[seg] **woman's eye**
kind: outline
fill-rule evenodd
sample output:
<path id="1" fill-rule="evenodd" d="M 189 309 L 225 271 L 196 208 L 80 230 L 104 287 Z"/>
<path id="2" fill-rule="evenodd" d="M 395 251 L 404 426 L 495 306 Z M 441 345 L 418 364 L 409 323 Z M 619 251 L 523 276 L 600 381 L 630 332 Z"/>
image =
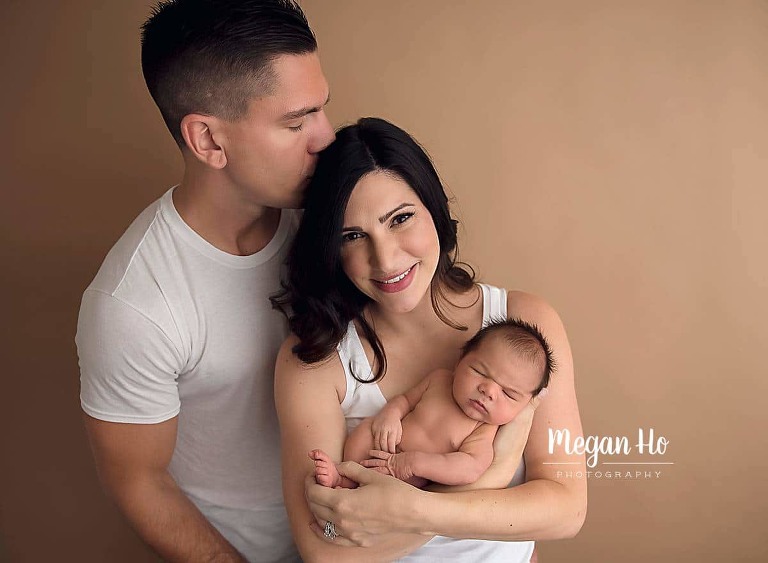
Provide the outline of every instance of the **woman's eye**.
<path id="1" fill-rule="evenodd" d="M 303 122 L 302 122 L 295 126 L 289 126 L 288 129 L 295 132 L 301 131 L 303 127 Z"/>
<path id="2" fill-rule="evenodd" d="M 347 232 L 342 235 L 342 243 L 344 243 L 351 242 L 360 238 L 362 238 L 363 234 L 359 232 Z"/>
<path id="3" fill-rule="evenodd" d="M 410 219 L 414 214 L 413 212 L 407 212 L 409 213 L 404 213 L 397 215 L 393 218 L 392 223 L 394 225 L 398 225 L 404 223 Z"/>

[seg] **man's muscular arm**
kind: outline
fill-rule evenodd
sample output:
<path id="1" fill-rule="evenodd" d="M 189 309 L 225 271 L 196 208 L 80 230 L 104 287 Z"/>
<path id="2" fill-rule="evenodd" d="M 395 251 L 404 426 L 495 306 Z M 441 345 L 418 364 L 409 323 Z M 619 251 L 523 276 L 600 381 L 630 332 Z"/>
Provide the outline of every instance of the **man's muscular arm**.
<path id="1" fill-rule="evenodd" d="M 84 415 L 85 423 L 100 480 L 107 493 L 115 502 L 142 539 L 167 561 L 202 562 L 241 562 L 245 560 L 208 521 L 179 488 L 167 470 L 175 446 L 178 417 L 156 424 L 130 424 L 106 422 Z"/>

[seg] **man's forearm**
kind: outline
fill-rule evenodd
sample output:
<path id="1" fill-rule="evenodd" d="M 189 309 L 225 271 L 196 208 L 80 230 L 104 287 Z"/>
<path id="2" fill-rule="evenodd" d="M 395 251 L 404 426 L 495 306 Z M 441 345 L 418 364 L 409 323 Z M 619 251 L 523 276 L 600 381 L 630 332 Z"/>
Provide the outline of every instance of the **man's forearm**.
<path id="1" fill-rule="evenodd" d="M 170 475 L 166 473 L 162 475 L 135 479 L 129 484 L 123 484 L 118 488 L 107 487 L 119 507 L 139 536 L 165 560 L 173 562 L 241 562 L 246 561 L 207 519 L 180 489 Z"/>

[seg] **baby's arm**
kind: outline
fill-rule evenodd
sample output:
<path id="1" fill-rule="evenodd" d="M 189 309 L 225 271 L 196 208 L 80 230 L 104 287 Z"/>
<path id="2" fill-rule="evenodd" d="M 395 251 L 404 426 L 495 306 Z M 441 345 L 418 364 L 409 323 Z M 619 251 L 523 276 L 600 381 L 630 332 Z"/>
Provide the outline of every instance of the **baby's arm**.
<path id="1" fill-rule="evenodd" d="M 402 419 L 415 408 L 428 388 L 432 378 L 443 370 L 437 370 L 425 377 L 416 385 L 403 394 L 396 396 L 389 400 L 379 413 L 372 418 L 371 429 L 373 440 L 373 447 L 391 453 L 395 453 L 397 445 L 402 441 Z M 360 461 L 368 457 L 368 451 L 364 451 L 361 457 L 354 456 L 349 457 L 345 448 L 345 460 Z"/>
<path id="2" fill-rule="evenodd" d="M 404 394 L 396 396 L 387 403 L 377 415 L 365 419 L 348 435 L 344 448 L 344 461 L 354 461 L 359 463 L 369 458 L 370 451 L 380 448 L 386 448 L 390 447 L 393 454 L 402 437 L 402 426 L 401 421 L 415 406 L 420 400 L 429 385 L 429 376 Z M 340 475 L 332 458 L 322 450 L 312 450 L 309 454 L 315 465 L 315 477 L 318 484 L 329 487 L 357 488 L 357 482 Z M 420 487 L 427 483 L 419 482 Z"/>
<path id="3" fill-rule="evenodd" d="M 388 473 L 404 481 L 411 481 L 415 476 L 446 485 L 464 485 L 474 482 L 485 472 L 493 460 L 493 440 L 498 426 L 482 424 L 465 439 L 458 451 L 444 454 L 427 453 L 415 451 L 392 454 L 388 452 L 377 450 L 371 452 L 372 459 L 366 460 L 362 463 L 366 467 L 386 469 Z"/>

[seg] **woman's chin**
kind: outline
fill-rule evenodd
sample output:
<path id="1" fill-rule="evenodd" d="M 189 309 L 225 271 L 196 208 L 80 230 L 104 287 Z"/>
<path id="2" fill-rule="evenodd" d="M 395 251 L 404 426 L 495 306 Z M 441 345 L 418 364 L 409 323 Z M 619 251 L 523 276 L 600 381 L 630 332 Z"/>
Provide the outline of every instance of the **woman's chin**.
<path id="1" fill-rule="evenodd" d="M 420 306 L 425 300 L 429 300 L 428 287 L 421 292 L 417 291 L 415 287 L 411 287 L 400 294 L 380 294 L 376 300 L 379 308 L 383 311 L 395 314 L 404 314 L 412 312 Z"/>

